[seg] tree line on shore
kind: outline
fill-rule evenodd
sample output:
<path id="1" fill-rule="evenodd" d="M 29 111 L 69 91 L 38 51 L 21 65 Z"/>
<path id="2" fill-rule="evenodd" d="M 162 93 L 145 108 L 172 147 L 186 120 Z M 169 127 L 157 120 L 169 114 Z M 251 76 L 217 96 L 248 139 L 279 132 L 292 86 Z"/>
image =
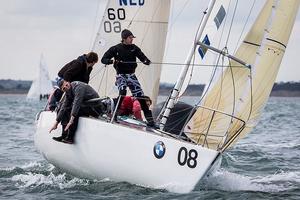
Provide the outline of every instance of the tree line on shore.
<path id="1" fill-rule="evenodd" d="M 32 81 L 23 80 L 1 79 L 0 82 L 0 93 L 6 93 L 23 94 L 27 93 L 31 85 Z M 272 91 L 271 96 L 300 96 L 300 82 L 281 82 L 273 84 L 273 87 Z M 190 85 L 189 85 L 185 93 L 186 96 L 200 96 L 205 86 L 204 84 L 192 84 Z M 160 84 L 159 93 L 161 95 L 169 95 L 174 85 L 169 83 L 162 83 Z"/>

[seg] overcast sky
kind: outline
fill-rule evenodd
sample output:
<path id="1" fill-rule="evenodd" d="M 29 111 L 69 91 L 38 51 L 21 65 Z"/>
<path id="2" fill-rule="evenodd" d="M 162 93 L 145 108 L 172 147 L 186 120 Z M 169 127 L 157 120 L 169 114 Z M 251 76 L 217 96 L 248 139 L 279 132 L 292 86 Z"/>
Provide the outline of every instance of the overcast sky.
<path id="1" fill-rule="evenodd" d="M 103 7 L 105 0 L 0 0 L 0 79 L 12 79 L 31 80 L 36 77 L 40 56 L 42 52 L 48 65 L 51 80 L 55 78 L 59 69 L 66 63 L 91 49 L 91 44 L 93 41 L 98 24 L 101 18 L 101 9 Z M 173 11 L 172 32 L 173 32 L 168 41 L 172 45 L 168 48 L 166 62 L 177 61 L 171 58 L 177 57 L 175 49 L 181 49 L 186 50 L 182 46 L 185 39 L 193 36 L 193 32 L 189 30 L 189 25 L 197 20 L 195 9 L 202 10 L 196 3 L 200 0 L 175 0 Z M 297 61 L 297 55 L 299 58 L 300 46 L 300 16 L 298 12 L 297 20 L 292 33 L 288 47 L 276 81 L 300 81 L 300 67 Z M 168 67 L 163 69 L 162 78 L 162 82 L 173 82 L 176 78 L 179 72 L 175 72 L 174 68 Z M 195 82 L 204 82 L 208 75 L 203 76 Z M 187 11 L 181 12 L 184 5 Z M 96 8 L 100 6 L 99 10 Z"/>

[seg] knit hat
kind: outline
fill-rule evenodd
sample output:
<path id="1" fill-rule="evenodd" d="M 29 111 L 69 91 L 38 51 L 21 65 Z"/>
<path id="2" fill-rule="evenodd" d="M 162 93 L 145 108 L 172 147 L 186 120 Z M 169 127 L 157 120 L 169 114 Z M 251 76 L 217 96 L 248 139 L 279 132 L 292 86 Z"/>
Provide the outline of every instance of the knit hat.
<path id="1" fill-rule="evenodd" d="M 57 85 L 60 89 L 64 81 L 64 79 L 60 77 L 57 77 L 56 80 Z"/>
<path id="2" fill-rule="evenodd" d="M 122 39 L 126 39 L 130 36 L 133 36 L 134 39 L 135 37 L 130 30 L 126 29 L 124 29 L 121 33 L 121 37 Z"/>

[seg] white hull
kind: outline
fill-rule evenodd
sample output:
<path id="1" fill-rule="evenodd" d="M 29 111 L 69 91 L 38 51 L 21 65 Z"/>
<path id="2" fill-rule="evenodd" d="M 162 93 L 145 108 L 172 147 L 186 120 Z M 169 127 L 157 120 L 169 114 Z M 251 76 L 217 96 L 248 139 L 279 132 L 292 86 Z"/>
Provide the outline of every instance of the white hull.
<path id="1" fill-rule="evenodd" d="M 118 124 L 112 124 L 99 120 L 88 118 L 80 118 L 75 140 L 75 144 L 71 145 L 52 140 L 52 136 L 58 136 L 62 133 L 60 128 L 49 135 L 49 130 L 55 121 L 56 113 L 47 112 L 41 112 L 37 125 L 37 130 L 35 136 L 35 143 L 37 147 L 48 161 L 54 165 L 77 176 L 96 179 L 108 178 L 114 181 L 124 181 L 135 184 L 155 188 L 162 188 L 174 192 L 183 193 L 190 192 L 211 167 L 218 156 L 219 152 L 205 148 L 172 138 L 168 136 L 131 128 Z M 163 157 L 159 159 L 154 156 L 154 145 L 160 141 L 164 142 L 165 148 L 165 153 Z M 185 152 L 184 147 L 187 151 L 187 157 L 185 163 Z M 195 154 L 198 154 L 194 160 Z M 179 157 L 180 151 L 182 156 Z"/>

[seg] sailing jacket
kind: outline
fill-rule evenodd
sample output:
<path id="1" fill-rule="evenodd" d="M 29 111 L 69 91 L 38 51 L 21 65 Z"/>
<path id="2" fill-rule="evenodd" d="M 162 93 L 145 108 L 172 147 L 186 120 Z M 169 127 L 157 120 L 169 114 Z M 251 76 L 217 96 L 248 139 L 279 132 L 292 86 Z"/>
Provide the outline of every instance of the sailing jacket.
<path id="1" fill-rule="evenodd" d="M 81 56 L 80 56 L 76 59 L 68 63 L 58 72 L 58 76 L 69 82 L 78 81 L 85 82 L 83 83 L 88 83 L 89 81 L 90 74 L 92 70 L 92 67 L 87 68 L 86 60 L 86 56 L 85 54 Z"/>
<path id="2" fill-rule="evenodd" d="M 119 111 L 121 116 L 124 115 L 133 115 L 136 119 L 141 120 L 142 120 L 141 110 L 141 106 L 138 100 L 133 97 L 129 96 L 125 96 L 121 104 Z"/>
<path id="3" fill-rule="evenodd" d="M 111 47 L 108 51 L 107 50 L 100 61 L 104 64 L 111 64 L 114 62 L 110 59 L 115 58 L 114 67 L 116 70 L 117 74 L 130 74 L 134 73 L 137 66 L 136 59 L 136 57 L 142 62 L 147 65 L 151 63 L 149 59 L 145 56 L 141 49 L 134 44 L 127 45 L 122 43 L 120 43 L 116 45 Z"/>
<path id="4" fill-rule="evenodd" d="M 77 117 L 80 109 L 83 103 L 88 100 L 95 98 L 99 98 L 99 96 L 97 92 L 89 85 L 85 83 L 78 81 L 73 81 L 75 82 L 71 82 L 71 87 L 67 92 L 66 90 L 65 98 L 59 111 L 57 115 L 56 121 L 60 123 L 66 113 L 71 109 L 71 115 L 75 117 Z"/>

